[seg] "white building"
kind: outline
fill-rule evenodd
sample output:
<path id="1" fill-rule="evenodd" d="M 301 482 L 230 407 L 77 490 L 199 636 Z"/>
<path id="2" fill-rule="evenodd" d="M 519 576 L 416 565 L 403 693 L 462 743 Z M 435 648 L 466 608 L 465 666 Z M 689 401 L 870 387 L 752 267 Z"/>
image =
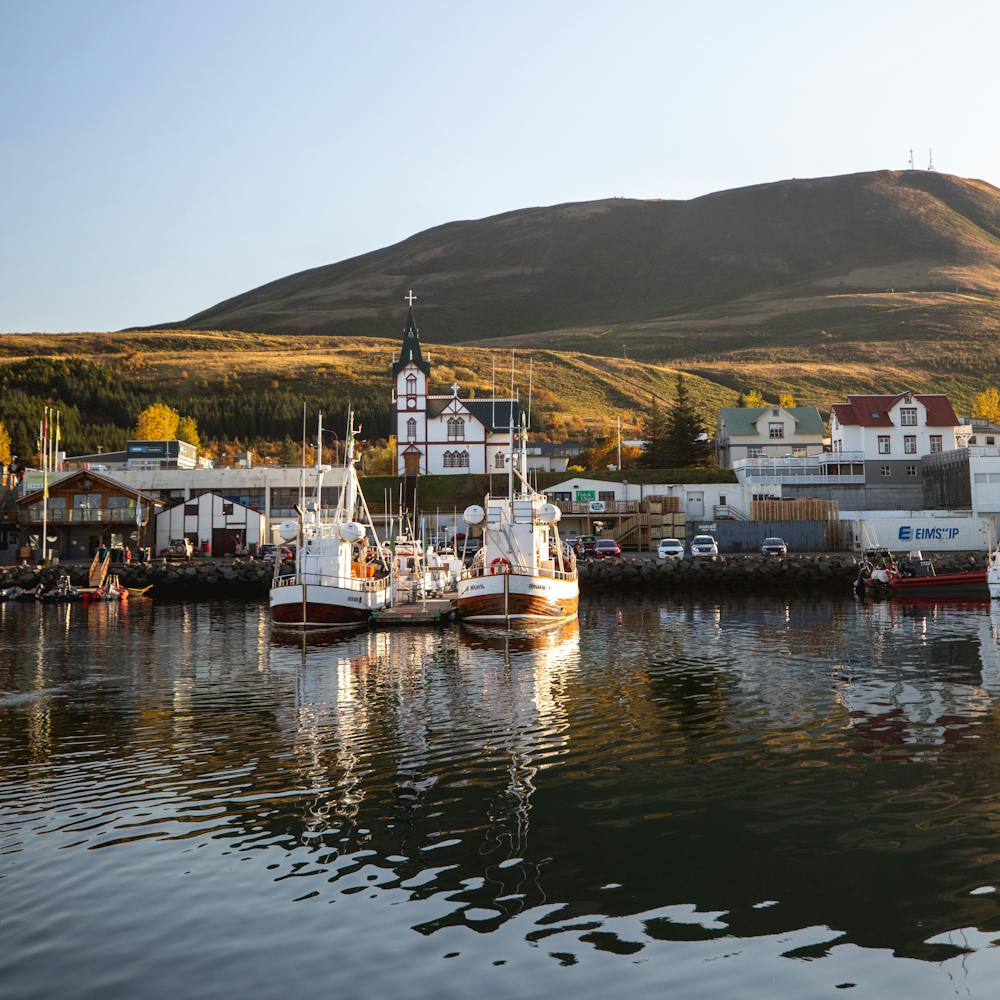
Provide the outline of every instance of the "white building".
<path id="1" fill-rule="evenodd" d="M 434 474 L 501 473 L 506 470 L 506 451 L 509 445 L 511 424 L 517 429 L 520 419 L 520 407 L 517 399 L 503 398 L 472 399 L 460 397 L 460 386 L 454 383 L 448 395 L 429 395 L 430 359 L 423 356 L 411 305 L 403 335 L 402 350 L 392 366 L 394 411 L 397 447 L 397 473 L 401 475 Z"/>
<path id="2" fill-rule="evenodd" d="M 732 468 L 735 461 L 749 458 L 810 457 L 823 452 L 823 425 L 821 416 L 815 407 L 772 407 L 737 407 L 720 409 L 715 444 L 719 465 L 723 468 Z"/>
<path id="3" fill-rule="evenodd" d="M 214 493 L 204 493 L 191 500 L 179 503 L 158 513 L 155 518 L 155 555 L 166 548 L 172 539 L 189 538 L 196 551 L 203 549 L 204 544 L 208 541 L 212 557 L 222 557 L 266 543 L 266 518 L 263 513 Z"/>
<path id="4" fill-rule="evenodd" d="M 832 408 L 830 424 L 832 452 L 859 452 L 865 461 L 885 464 L 918 462 L 923 457 L 966 446 L 972 429 L 960 421 L 947 396 L 939 394 L 918 394 L 908 392 L 888 395 L 851 395 L 846 403 L 835 404 Z"/>

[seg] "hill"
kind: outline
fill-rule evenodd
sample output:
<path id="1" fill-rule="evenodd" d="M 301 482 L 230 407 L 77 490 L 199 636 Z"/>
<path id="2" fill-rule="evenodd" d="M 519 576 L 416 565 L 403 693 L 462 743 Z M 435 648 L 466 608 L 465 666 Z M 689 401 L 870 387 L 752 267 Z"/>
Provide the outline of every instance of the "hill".
<path id="1" fill-rule="evenodd" d="M 304 400 L 312 413 L 321 408 L 329 415 L 328 425 L 339 431 L 348 399 L 359 410 L 366 439 L 384 438 L 389 434 L 390 364 L 399 340 L 177 330 L 134 333 L 15 335 L 0 338 L 0 416 L 12 435 L 15 453 L 31 454 L 43 405 L 48 401 L 63 408 L 64 442 L 71 454 L 118 447 L 127 437 L 139 411 L 152 401 L 163 400 L 197 420 L 203 436 L 217 440 L 240 439 L 244 446 L 300 438 Z M 573 352 L 532 350 L 530 366 L 534 437 L 558 440 L 608 434 L 619 415 L 628 434 L 635 434 L 653 393 L 664 400 L 673 398 L 677 369 L 630 360 L 597 358 Z M 492 355 L 485 347 L 431 346 L 432 391 L 446 392 L 454 380 L 480 397 L 490 395 Z M 687 377 L 690 394 L 710 421 L 720 406 L 733 404 L 736 391 L 694 374 Z M 516 385 L 525 401 L 529 387 L 529 361 L 523 352 L 516 358 Z M 510 386 L 510 352 L 496 353 L 498 386 Z"/>
<path id="2" fill-rule="evenodd" d="M 401 296 L 411 285 L 418 293 L 423 338 L 428 342 L 555 347 L 562 350 L 675 362 L 730 381 L 745 382 L 746 366 L 782 362 L 839 366 L 898 359 L 900 343 L 973 350 L 957 367 L 968 366 L 1000 329 L 1000 191 L 985 182 L 925 171 L 881 172 L 806 180 L 791 180 L 725 191 L 686 201 L 609 200 L 524 209 L 480 220 L 449 223 L 415 235 L 393 246 L 274 281 L 171 325 L 183 328 L 379 336 L 398 328 Z"/>

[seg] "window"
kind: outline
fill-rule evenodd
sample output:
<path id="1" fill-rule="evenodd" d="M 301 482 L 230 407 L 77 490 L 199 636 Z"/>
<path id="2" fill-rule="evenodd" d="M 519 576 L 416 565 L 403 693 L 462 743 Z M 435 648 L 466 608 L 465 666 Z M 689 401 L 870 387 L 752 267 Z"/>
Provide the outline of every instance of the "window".
<path id="1" fill-rule="evenodd" d="M 758 458 L 762 457 L 763 452 L 763 448 L 758 446 L 749 446 L 747 449 L 747 458 Z"/>
<path id="2" fill-rule="evenodd" d="M 465 432 L 465 426 L 464 419 L 460 417 L 453 417 L 448 419 L 447 424 L 447 436 L 449 441 L 460 440 L 464 440 Z"/>
<path id="3" fill-rule="evenodd" d="M 901 408 L 900 413 L 900 421 L 902 426 L 917 426 L 917 412 L 916 408 Z"/>
<path id="4" fill-rule="evenodd" d="M 615 495 L 614 491 L 598 491 L 598 500 L 605 502 L 613 502 L 615 499 Z"/>
<path id="5" fill-rule="evenodd" d="M 569 492 L 563 492 L 557 491 L 555 492 L 548 492 L 546 495 L 551 502 L 572 502 L 572 494 Z"/>
<path id="6" fill-rule="evenodd" d="M 930 435 L 930 454 L 938 453 L 942 452 L 942 435 Z"/>
<path id="7" fill-rule="evenodd" d="M 795 446 L 792 450 L 792 456 L 796 458 L 807 458 L 807 448 L 803 446 Z"/>
<path id="8" fill-rule="evenodd" d="M 468 451 L 445 451 L 443 464 L 445 468 L 469 468 L 469 455 Z"/>
<path id="9" fill-rule="evenodd" d="M 976 437 L 977 436 L 973 435 L 969 437 L 969 445 L 974 446 L 976 445 L 977 441 Z"/>
<path id="10" fill-rule="evenodd" d="M 881 465 L 881 476 L 886 477 L 891 477 L 891 466 L 887 464 Z"/>
<path id="11" fill-rule="evenodd" d="M 995 443 L 995 436 L 987 436 L 986 439 L 986 443 L 989 447 L 989 445 L 994 445 Z"/>
<path id="12" fill-rule="evenodd" d="M 411 373 L 407 376 L 405 381 L 406 385 L 406 395 L 415 395 L 417 391 L 417 380 L 415 375 Z"/>
<path id="13" fill-rule="evenodd" d="M 225 516 L 229 516 L 233 515 L 234 511 L 234 504 L 230 501 L 225 501 L 222 505 L 222 514 Z"/>
<path id="14" fill-rule="evenodd" d="M 500 470 L 504 469 L 506 464 L 505 460 L 505 456 L 503 452 L 497 452 L 495 456 L 495 468 Z"/>
<path id="15" fill-rule="evenodd" d="M 916 435 L 904 435 L 904 453 L 906 454 L 915 455 L 917 451 L 916 439 Z"/>
<path id="16" fill-rule="evenodd" d="M 415 418 L 408 418 L 406 426 L 406 437 L 408 441 L 415 441 L 416 439 L 417 422 Z"/>
<path id="17" fill-rule="evenodd" d="M 184 510 L 185 516 L 197 516 L 198 512 L 198 503 L 186 503 Z"/>
<path id="18" fill-rule="evenodd" d="M 878 453 L 883 455 L 891 453 L 890 435 L 878 435 Z"/>
<path id="19" fill-rule="evenodd" d="M 906 471 L 906 475 L 909 477 L 917 477 L 917 466 L 912 464 L 907 466 Z"/>
<path id="20" fill-rule="evenodd" d="M 769 422 L 768 426 L 770 439 L 783 439 L 785 427 L 783 422 Z"/>
<path id="21" fill-rule="evenodd" d="M 719 499 L 719 505 L 723 506 L 727 505 L 727 499 L 726 495 L 720 494 Z"/>

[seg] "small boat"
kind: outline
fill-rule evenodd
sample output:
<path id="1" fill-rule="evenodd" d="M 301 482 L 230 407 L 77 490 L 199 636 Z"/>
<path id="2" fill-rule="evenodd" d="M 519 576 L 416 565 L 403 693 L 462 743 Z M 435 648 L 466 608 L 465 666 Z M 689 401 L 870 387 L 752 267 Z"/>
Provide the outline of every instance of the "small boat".
<path id="1" fill-rule="evenodd" d="M 919 550 L 911 551 L 906 560 L 897 561 L 887 549 L 873 549 L 865 552 L 855 587 L 859 593 L 872 598 L 891 596 L 950 598 L 985 598 L 992 593 L 987 582 L 988 570 L 972 570 L 955 573 L 937 574 L 930 559 L 925 559 Z"/>
<path id="2" fill-rule="evenodd" d="M 41 594 L 40 600 L 45 603 L 75 603 L 83 600 L 82 592 L 72 586 L 69 576 L 64 576 L 53 587 Z"/>
<path id="3" fill-rule="evenodd" d="M 15 585 L 6 588 L 0 589 L 0 601 L 17 600 L 19 596 L 25 592 L 24 589 Z"/>
<path id="4" fill-rule="evenodd" d="M 152 584 L 142 587 L 129 587 L 125 588 L 130 599 L 133 598 L 143 597 L 152 589 L 153 585 Z"/>
<path id="5" fill-rule="evenodd" d="M 10 599 L 21 602 L 27 602 L 40 600 L 44 589 L 42 585 L 40 584 L 33 588 L 23 590 Z"/>

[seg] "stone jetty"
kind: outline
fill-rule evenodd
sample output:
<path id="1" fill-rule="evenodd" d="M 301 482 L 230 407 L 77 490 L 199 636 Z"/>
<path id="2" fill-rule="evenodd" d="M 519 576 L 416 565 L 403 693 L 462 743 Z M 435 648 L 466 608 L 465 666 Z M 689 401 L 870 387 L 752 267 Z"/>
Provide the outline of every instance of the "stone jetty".
<path id="1" fill-rule="evenodd" d="M 765 558 L 759 555 L 722 555 L 710 558 L 667 560 L 628 556 L 621 560 L 583 560 L 578 564 L 582 591 L 616 590 L 679 591 L 723 591 L 732 590 L 792 593 L 808 589 L 823 589 L 847 594 L 858 573 L 859 557 L 849 553 L 793 554 L 784 559 Z M 273 564 L 250 559 L 195 559 L 190 561 L 119 564 L 111 567 L 125 587 L 141 588 L 152 585 L 152 595 L 183 599 L 199 599 L 266 596 L 272 580 Z M 46 567 L 16 566 L 0 568 L 0 587 L 33 588 L 39 583 L 49 586 L 68 571 L 74 586 L 87 586 L 87 564 Z M 985 568 L 985 554 L 979 551 L 931 556 L 938 573 Z"/>
<path id="2" fill-rule="evenodd" d="M 667 560 L 644 558 L 613 560 L 584 560 L 579 565 L 581 590 L 625 590 L 638 589 L 652 591 L 726 591 L 731 590 L 792 593 L 808 589 L 823 589 L 847 594 L 857 576 L 860 558 L 850 553 L 794 554 L 782 559 L 753 554 Z M 938 573 L 985 568 L 984 553 L 949 553 L 932 558 Z"/>

